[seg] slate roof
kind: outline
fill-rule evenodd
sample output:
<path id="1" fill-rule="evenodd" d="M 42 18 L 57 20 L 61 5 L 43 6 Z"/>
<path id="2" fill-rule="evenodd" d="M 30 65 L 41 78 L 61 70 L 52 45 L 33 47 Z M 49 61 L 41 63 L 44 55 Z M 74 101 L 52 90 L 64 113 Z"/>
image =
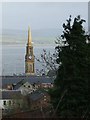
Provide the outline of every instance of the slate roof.
<path id="1" fill-rule="evenodd" d="M 16 90 L 21 87 L 25 82 L 26 84 L 26 81 L 24 80 L 19 81 L 16 85 L 12 86 L 15 88 L 12 89 Z"/>
<path id="2" fill-rule="evenodd" d="M 46 94 L 48 93 L 46 91 L 38 90 L 36 91 L 31 94 L 29 94 L 30 99 L 34 101 L 35 101 L 41 98 Z"/>
<path id="3" fill-rule="evenodd" d="M 20 96 L 16 98 L 19 99 L 20 97 L 21 95 L 22 97 L 21 92 L 22 91 L 13 91 L 9 90 L 11 91 L 2 91 L 2 99 L 14 99 L 12 98 L 16 99 L 13 97 L 18 96 Z"/>
<path id="4" fill-rule="evenodd" d="M 2 87 L 6 85 L 7 84 L 16 84 L 22 80 L 26 82 L 29 82 L 30 84 L 37 83 L 54 83 L 54 79 L 50 77 L 44 76 L 0 76 L 0 82 L 2 79 Z"/>

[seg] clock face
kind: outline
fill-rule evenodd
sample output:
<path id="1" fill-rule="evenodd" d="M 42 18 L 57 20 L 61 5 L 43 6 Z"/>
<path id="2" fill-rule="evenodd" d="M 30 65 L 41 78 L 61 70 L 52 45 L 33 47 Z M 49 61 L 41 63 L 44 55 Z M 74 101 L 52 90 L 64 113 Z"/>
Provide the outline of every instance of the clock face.
<path id="1" fill-rule="evenodd" d="M 32 59 L 32 56 L 30 54 L 29 59 Z"/>

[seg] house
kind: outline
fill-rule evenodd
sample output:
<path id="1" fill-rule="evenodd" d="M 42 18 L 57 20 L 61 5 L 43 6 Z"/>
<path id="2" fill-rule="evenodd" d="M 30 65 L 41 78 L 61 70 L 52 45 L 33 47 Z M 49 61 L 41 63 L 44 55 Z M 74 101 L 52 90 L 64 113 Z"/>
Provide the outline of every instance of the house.
<path id="1" fill-rule="evenodd" d="M 37 86 L 33 84 L 33 85 L 26 81 L 22 80 L 21 81 L 17 83 L 17 84 L 13 86 L 13 90 L 20 90 L 21 92 L 21 94 L 26 95 L 35 91 L 36 89 L 37 91 Z"/>
<path id="2" fill-rule="evenodd" d="M 34 92 L 33 93 L 28 95 L 30 102 L 30 106 L 32 110 L 39 109 L 41 109 L 49 106 L 50 104 L 50 96 L 46 91 L 42 90 L 38 90 Z"/>
<path id="3" fill-rule="evenodd" d="M 14 91 L 8 90 L 10 91 L 2 91 L 2 99 L 0 99 L 0 108 L 3 109 L 7 109 L 11 107 L 19 105 L 17 106 L 20 107 L 22 102 L 22 96 L 20 91 Z"/>
<path id="4" fill-rule="evenodd" d="M 45 88 L 45 89 L 49 88 L 53 88 L 54 84 L 53 86 L 53 83 L 49 82 L 48 83 L 44 82 L 42 83 L 41 84 L 41 88 Z"/>

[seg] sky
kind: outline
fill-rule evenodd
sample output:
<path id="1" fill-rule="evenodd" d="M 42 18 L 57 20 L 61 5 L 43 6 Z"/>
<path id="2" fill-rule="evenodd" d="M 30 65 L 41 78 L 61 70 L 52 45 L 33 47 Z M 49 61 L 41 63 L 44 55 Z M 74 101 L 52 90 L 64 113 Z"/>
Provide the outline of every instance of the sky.
<path id="1" fill-rule="evenodd" d="M 69 17 L 69 15 L 72 15 L 72 18 L 76 17 L 77 15 L 81 15 L 81 18 L 83 18 L 87 21 L 85 25 L 86 29 L 88 25 L 88 3 L 86 2 L 53 2 L 55 3 L 49 2 L 32 2 L 34 3 L 28 2 L 10 2 L 5 2 L 3 3 L 2 4 L 2 28 L 5 29 L 26 30 L 27 30 L 28 26 L 30 26 L 32 30 L 33 29 L 45 29 L 58 28 L 62 27 L 62 25 Z"/>
<path id="2" fill-rule="evenodd" d="M 90 33 L 90 2 L 89 0 L 88 7 L 88 29 Z"/>

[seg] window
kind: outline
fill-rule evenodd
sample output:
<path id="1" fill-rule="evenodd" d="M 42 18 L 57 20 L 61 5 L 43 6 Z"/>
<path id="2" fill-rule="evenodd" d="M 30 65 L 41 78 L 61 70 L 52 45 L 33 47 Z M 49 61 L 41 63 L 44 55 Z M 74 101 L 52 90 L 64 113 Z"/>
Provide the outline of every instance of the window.
<path id="1" fill-rule="evenodd" d="M 5 100 L 3 104 L 6 105 L 6 101 Z"/>
<path id="2" fill-rule="evenodd" d="M 35 83 L 33 83 L 33 87 L 35 87 Z"/>
<path id="3" fill-rule="evenodd" d="M 11 101 L 9 101 L 9 105 L 11 105 Z"/>
<path id="4" fill-rule="evenodd" d="M 13 106 L 15 103 L 14 99 L 12 102 Z"/>
<path id="5" fill-rule="evenodd" d="M 30 85 L 27 87 L 30 88 Z"/>

